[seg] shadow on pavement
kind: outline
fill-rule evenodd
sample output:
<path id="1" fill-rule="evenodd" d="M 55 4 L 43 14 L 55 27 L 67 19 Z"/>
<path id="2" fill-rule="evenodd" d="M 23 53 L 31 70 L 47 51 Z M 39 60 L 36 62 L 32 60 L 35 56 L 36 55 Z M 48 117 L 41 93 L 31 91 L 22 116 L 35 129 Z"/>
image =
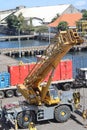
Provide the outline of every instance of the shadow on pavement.
<path id="1" fill-rule="evenodd" d="M 83 126 L 83 123 L 79 121 L 76 117 L 77 116 L 71 115 L 71 119 L 72 119 L 77 123 L 82 126 Z"/>

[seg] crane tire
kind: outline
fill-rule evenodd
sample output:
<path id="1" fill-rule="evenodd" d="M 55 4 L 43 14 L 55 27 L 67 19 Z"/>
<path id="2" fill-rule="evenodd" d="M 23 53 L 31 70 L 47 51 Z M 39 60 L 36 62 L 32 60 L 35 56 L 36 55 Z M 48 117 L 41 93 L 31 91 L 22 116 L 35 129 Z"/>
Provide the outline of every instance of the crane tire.
<path id="1" fill-rule="evenodd" d="M 6 97 L 10 98 L 14 96 L 14 94 L 13 90 L 7 90 L 6 93 Z"/>
<path id="2" fill-rule="evenodd" d="M 0 91 L 0 99 L 3 99 L 5 96 L 4 91 Z"/>
<path id="3" fill-rule="evenodd" d="M 34 112 L 30 111 L 26 110 L 28 111 L 23 111 L 18 114 L 17 117 L 17 122 L 19 127 L 25 129 L 29 127 L 29 123 L 32 122 L 36 121 L 35 120 L 35 116 Z"/>
<path id="4" fill-rule="evenodd" d="M 55 107 L 54 116 L 57 122 L 61 122 L 59 123 L 65 122 L 69 119 L 71 115 L 71 111 L 69 106 L 65 105 L 62 105 L 60 106 L 56 108 Z"/>

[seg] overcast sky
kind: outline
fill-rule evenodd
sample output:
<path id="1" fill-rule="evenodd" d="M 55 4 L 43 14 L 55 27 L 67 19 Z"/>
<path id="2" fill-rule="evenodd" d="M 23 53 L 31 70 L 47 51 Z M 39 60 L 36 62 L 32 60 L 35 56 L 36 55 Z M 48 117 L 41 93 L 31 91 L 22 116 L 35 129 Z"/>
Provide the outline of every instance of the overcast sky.
<path id="1" fill-rule="evenodd" d="M 74 5 L 77 9 L 87 9 L 87 0 L 59 0 L 61 1 L 57 0 L 0 0 L 0 11 L 3 10 L 16 8 L 18 6 L 23 5 L 27 7 L 43 6 L 49 6 L 61 4 L 70 4 Z"/>

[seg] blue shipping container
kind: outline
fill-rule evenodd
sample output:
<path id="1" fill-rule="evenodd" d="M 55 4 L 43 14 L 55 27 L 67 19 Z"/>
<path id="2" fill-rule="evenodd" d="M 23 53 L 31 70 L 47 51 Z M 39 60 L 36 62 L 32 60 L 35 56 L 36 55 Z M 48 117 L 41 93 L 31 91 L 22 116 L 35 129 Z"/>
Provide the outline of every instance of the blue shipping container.
<path id="1" fill-rule="evenodd" d="M 7 72 L 4 72 L 0 73 L 0 88 L 4 88 L 9 87 L 10 83 L 10 74 Z"/>

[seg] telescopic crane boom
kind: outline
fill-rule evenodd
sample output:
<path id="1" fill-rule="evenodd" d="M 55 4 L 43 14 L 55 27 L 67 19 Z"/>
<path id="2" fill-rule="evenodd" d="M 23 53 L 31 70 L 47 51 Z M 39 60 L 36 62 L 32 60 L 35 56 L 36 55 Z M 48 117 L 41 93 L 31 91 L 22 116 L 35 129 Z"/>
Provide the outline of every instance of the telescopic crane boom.
<path id="1" fill-rule="evenodd" d="M 45 52 L 45 58 L 42 58 L 42 60 L 35 64 L 34 68 L 32 70 L 26 78 L 24 82 L 24 84 L 19 84 L 18 87 L 19 90 L 26 99 L 28 103 L 33 104 L 41 105 L 43 102 L 47 104 L 52 104 L 60 102 L 58 101 L 60 100 L 56 100 L 52 102 L 51 103 L 50 98 L 45 97 L 50 94 L 47 92 L 49 91 L 49 87 L 52 79 L 53 73 L 53 72 L 59 63 L 60 61 L 73 46 L 76 45 L 83 43 L 83 40 L 80 38 L 75 29 L 71 30 L 72 29 L 65 31 L 61 31 L 54 37 L 53 42 L 47 48 Z M 50 76 L 48 81 L 47 84 L 43 84 L 45 85 L 41 87 L 41 84 L 42 82 L 46 77 L 50 72 Z"/>

